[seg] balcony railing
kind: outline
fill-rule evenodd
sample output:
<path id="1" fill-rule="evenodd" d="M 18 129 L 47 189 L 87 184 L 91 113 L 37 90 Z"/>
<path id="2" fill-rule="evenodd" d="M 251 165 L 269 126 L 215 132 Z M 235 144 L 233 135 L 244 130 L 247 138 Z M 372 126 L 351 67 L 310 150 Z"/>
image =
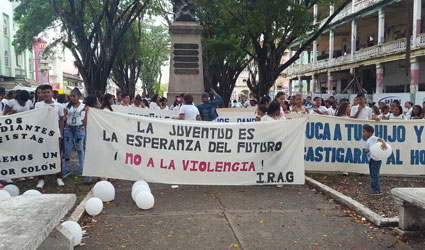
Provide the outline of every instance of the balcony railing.
<path id="1" fill-rule="evenodd" d="M 375 58 L 403 52 L 406 50 L 406 38 L 393 41 L 379 45 L 374 46 L 356 51 L 353 56 L 350 54 L 335 58 L 330 60 L 326 59 L 304 65 L 294 65 L 288 69 L 288 75 L 293 75 L 313 71 L 324 69 L 331 67 L 340 66 L 346 64 L 354 63 Z M 421 34 L 416 37 L 416 45 L 411 39 L 411 49 L 425 48 L 425 34 Z"/>

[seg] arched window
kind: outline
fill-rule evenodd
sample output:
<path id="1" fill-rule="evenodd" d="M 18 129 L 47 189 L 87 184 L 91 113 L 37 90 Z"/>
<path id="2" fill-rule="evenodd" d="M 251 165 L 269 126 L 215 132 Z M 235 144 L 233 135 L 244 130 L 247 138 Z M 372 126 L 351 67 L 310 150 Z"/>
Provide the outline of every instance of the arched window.
<path id="1" fill-rule="evenodd" d="M 9 54 L 7 50 L 4 52 L 5 67 L 9 67 Z"/>
<path id="2" fill-rule="evenodd" d="M 6 16 L 3 16 L 3 32 L 4 36 L 8 36 L 8 21 Z"/>

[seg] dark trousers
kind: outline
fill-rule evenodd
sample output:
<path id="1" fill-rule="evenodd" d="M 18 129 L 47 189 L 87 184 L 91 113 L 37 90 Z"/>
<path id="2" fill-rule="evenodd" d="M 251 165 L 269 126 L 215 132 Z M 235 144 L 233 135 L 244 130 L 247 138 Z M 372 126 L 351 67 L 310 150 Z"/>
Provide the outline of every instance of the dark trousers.
<path id="1" fill-rule="evenodd" d="M 371 179 L 371 187 L 373 191 L 380 192 L 380 181 L 379 177 L 380 173 L 380 169 L 382 161 L 378 161 L 371 159 L 370 158 L 369 164 L 369 168 Z"/>

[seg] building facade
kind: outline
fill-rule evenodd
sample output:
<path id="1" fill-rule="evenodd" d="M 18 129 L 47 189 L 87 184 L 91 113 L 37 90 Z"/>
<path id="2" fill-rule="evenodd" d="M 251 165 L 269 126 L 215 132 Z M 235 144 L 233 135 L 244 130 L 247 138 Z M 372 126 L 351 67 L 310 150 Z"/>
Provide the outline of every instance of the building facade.
<path id="1" fill-rule="evenodd" d="M 421 103 L 425 97 L 425 68 L 425 21 L 424 0 L 412 0 L 412 18 L 408 20 L 407 5 L 410 0 L 353 0 L 351 4 L 345 7 L 332 21 L 329 28 L 302 54 L 299 60 L 288 69 L 287 75 L 290 93 L 302 91 L 313 94 L 339 95 L 362 92 L 379 97 L 389 93 L 400 93 L 401 98 Z M 340 6 L 315 6 L 313 14 L 316 22 L 324 22 L 327 20 L 318 20 L 320 16 L 329 16 Z M 290 46 L 290 56 L 301 46 L 303 41 L 298 41 Z M 406 46 L 410 42 L 410 60 L 406 60 Z M 407 37 L 411 31 L 411 37 Z"/>
<path id="2" fill-rule="evenodd" d="M 17 24 L 13 21 L 13 10 L 19 4 L 16 2 L 11 2 L 7 0 L 0 0 L 0 15 L 1 21 L 0 44 L 0 86 L 4 87 L 7 89 L 12 89 L 13 87 L 21 85 L 27 87 L 36 85 L 34 78 L 34 55 L 32 51 L 28 50 L 18 54 L 12 44 L 15 33 L 18 28 Z"/>

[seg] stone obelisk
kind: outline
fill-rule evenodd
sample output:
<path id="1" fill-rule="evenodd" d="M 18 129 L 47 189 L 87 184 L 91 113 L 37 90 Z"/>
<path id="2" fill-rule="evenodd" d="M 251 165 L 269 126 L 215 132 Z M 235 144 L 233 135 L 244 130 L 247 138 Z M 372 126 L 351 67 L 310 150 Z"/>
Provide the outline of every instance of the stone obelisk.
<path id="1" fill-rule="evenodd" d="M 168 102 L 170 103 L 174 102 L 176 96 L 183 94 L 191 94 L 193 97 L 196 105 L 201 103 L 201 97 L 200 96 L 204 91 L 202 56 L 201 38 L 202 26 L 197 23 L 195 19 L 195 12 L 193 4 L 187 0 L 174 0 L 174 23 L 170 26 L 169 30 L 171 37 L 170 71 L 168 94 Z"/>

